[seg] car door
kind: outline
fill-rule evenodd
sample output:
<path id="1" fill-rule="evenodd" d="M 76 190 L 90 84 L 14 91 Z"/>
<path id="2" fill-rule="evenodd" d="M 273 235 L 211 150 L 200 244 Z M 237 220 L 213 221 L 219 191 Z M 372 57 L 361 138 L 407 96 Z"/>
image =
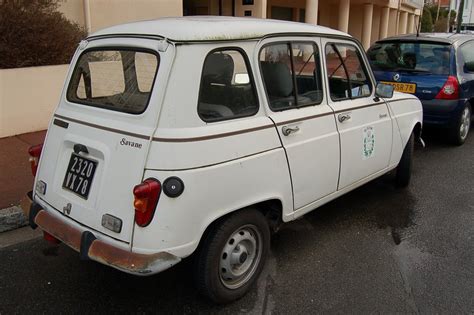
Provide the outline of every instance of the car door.
<path id="1" fill-rule="evenodd" d="M 169 61 L 175 51 L 171 48 L 164 52 L 157 52 L 155 40 L 130 38 L 92 40 L 85 50 L 79 50 L 73 60 L 74 67 L 70 72 L 66 89 L 50 125 L 41 158 L 40 168 L 36 178 L 44 182 L 47 188 L 43 194 L 36 196 L 65 216 L 93 230 L 127 243 L 131 242 L 134 228 L 133 193 L 134 186 L 141 182 L 151 138 L 156 127 L 157 116 L 160 109 L 163 89 L 153 89 L 155 78 L 158 86 L 158 82 L 166 82 L 169 72 Z M 105 226 L 108 218 L 114 217 L 118 223 L 116 229 L 112 230 Z"/>
<path id="2" fill-rule="evenodd" d="M 457 50 L 458 52 L 457 57 L 458 63 L 458 67 L 459 81 L 462 89 L 463 97 L 469 99 L 474 97 L 474 72 L 469 71 L 468 66 L 467 68 L 466 63 L 474 63 L 474 41 L 468 41 L 460 46 Z"/>
<path id="3" fill-rule="evenodd" d="M 339 138 L 336 127 L 333 110 L 327 105 L 327 97 L 324 92 L 321 63 L 320 41 L 313 41 L 306 39 L 283 38 L 263 41 L 260 47 L 258 59 L 260 71 L 266 92 L 268 107 L 268 114 L 274 123 L 286 153 L 291 176 L 295 211 L 323 197 L 336 191 L 339 168 Z"/>
<path id="4" fill-rule="evenodd" d="M 374 95 L 375 85 L 363 51 L 354 42 L 347 40 L 340 40 L 324 39 L 326 79 L 328 88 L 328 101 L 335 113 L 336 122 L 340 137 L 341 151 L 341 165 L 338 188 L 340 190 L 388 167 L 390 158 L 392 143 L 392 122 L 389 111 L 385 103 Z"/>

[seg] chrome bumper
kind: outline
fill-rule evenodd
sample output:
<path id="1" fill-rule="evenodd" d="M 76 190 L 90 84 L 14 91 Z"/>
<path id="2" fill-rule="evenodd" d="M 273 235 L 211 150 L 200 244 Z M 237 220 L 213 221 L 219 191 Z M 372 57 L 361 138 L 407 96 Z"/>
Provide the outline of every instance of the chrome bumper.
<path id="1" fill-rule="evenodd" d="M 80 253 L 81 259 L 90 259 L 128 273 L 142 276 L 156 274 L 169 268 L 181 261 L 182 259 L 166 252 L 162 252 L 151 254 L 140 254 L 119 248 L 96 238 L 92 232 L 88 231 L 82 231 L 75 227 L 65 222 L 56 216 L 41 208 L 41 206 L 32 200 L 31 191 L 22 201 L 20 205 L 29 221 L 30 226 L 34 229 L 39 226 L 41 229 Z"/>

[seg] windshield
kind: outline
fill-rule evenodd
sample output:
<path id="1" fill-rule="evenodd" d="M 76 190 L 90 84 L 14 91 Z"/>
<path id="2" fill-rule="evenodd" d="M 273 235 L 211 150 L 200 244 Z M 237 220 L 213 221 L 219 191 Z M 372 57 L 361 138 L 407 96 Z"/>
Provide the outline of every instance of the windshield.
<path id="1" fill-rule="evenodd" d="M 368 55 L 372 68 L 377 71 L 396 71 L 419 72 L 423 72 L 442 75 L 449 75 L 450 69 L 450 45 L 431 43 L 409 42 L 385 42 L 383 43 L 377 43 L 368 50 Z"/>
<path id="2" fill-rule="evenodd" d="M 157 70 L 158 66 L 158 56 L 152 53 L 139 51 L 127 50 L 96 50 L 83 53 L 79 58 L 77 62 L 68 88 L 67 95 L 68 101 L 112 110 L 136 114 L 142 113 L 146 109 Z"/>

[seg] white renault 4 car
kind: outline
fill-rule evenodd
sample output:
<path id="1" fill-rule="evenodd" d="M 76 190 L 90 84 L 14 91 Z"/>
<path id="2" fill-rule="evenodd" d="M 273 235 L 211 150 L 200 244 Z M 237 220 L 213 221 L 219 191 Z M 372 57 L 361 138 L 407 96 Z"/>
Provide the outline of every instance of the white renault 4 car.
<path id="1" fill-rule="evenodd" d="M 397 185 L 404 186 L 409 183 L 414 140 L 421 135 L 422 106 L 415 96 L 394 92 L 391 86 L 376 83 L 362 46 L 349 35 L 327 28 L 297 23 L 246 18 L 188 17 L 162 19 L 115 26 L 97 32 L 81 42 L 73 58 L 64 89 L 48 130 L 45 143 L 30 149 L 32 168 L 36 178 L 33 192 L 23 205 L 32 227 L 40 226 L 48 240 L 62 242 L 79 252 L 82 259 L 90 259 L 132 274 L 151 275 L 169 268 L 194 253 L 196 282 L 199 290 L 215 302 L 229 302 L 244 295 L 262 270 L 269 247 L 271 234 L 281 223 L 290 221 L 396 168 Z"/>

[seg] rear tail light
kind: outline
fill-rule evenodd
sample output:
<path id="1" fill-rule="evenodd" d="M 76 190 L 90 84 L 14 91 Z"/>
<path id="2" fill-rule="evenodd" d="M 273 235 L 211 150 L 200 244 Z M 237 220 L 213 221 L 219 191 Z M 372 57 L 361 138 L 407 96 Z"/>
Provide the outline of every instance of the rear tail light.
<path id="1" fill-rule="evenodd" d="M 161 193 L 161 184 L 158 180 L 149 178 L 140 184 L 134 187 L 133 192 L 134 196 L 135 220 L 136 224 L 142 227 L 147 226 L 151 221 L 154 215 L 155 210 Z"/>
<path id="2" fill-rule="evenodd" d="M 459 83 L 456 77 L 454 76 L 449 76 L 447 80 L 436 97 L 436 99 L 444 99 L 449 100 L 458 99 L 459 97 Z"/>
<path id="3" fill-rule="evenodd" d="M 33 176 L 36 176 L 39 160 L 42 151 L 43 145 L 44 144 L 38 144 L 40 145 L 36 145 L 29 148 L 28 152 L 30 156 L 29 161 L 30 163 Z"/>

